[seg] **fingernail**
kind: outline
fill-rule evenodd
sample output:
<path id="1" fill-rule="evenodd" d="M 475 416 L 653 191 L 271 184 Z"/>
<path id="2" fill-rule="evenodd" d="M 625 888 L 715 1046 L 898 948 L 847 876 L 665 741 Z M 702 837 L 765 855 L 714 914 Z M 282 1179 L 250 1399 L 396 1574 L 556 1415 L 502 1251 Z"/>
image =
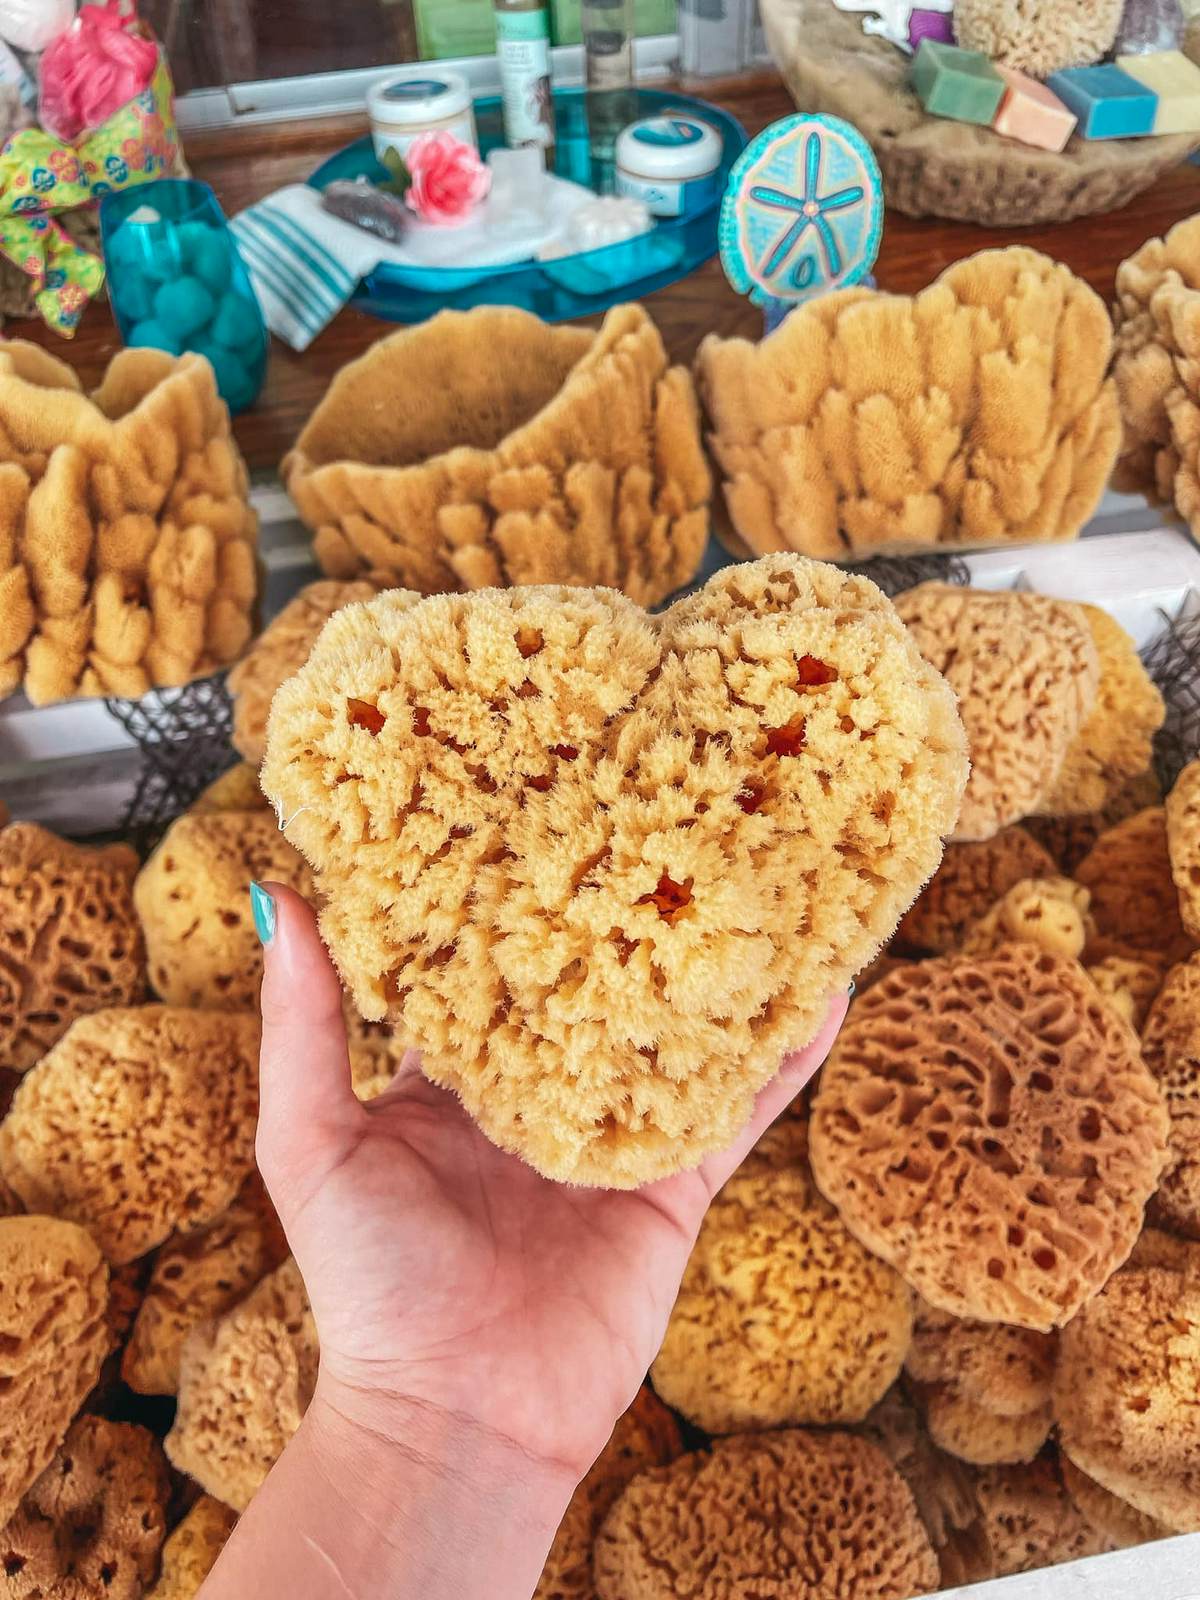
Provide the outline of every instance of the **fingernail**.
<path id="1" fill-rule="evenodd" d="M 850 1000 L 852 1000 L 856 997 L 857 989 L 856 982 L 852 980 L 849 985 L 847 993 Z"/>
<path id="2" fill-rule="evenodd" d="M 249 888 L 254 924 L 261 942 L 265 945 L 269 944 L 274 937 L 276 929 L 276 907 L 270 894 L 257 883 L 252 881 Z"/>

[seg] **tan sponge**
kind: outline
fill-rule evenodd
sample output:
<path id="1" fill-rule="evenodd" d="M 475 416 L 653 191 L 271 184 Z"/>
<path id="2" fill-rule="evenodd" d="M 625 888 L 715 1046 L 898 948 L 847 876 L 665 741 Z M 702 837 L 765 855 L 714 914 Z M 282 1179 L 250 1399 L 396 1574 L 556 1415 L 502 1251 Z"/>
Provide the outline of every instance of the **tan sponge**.
<path id="1" fill-rule="evenodd" d="M 598 1600 L 675 1600 L 685 1592 L 691 1600 L 731 1600 L 754 1593 L 786 1600 L 907 1600 L 938 1588 L 938 1563 L 907 1486 L 875 1444 L 847 1433 L 789 1431 L 717 1441 L 710 1453 L 696 1453 L 636 1478 L 609 1514 L 596 1545 L 594 1568 Z M 753 1590 L 747 1586 L 746 1573 L 753 1573 Z"/>
<path id="2" fill-rule="evenodd" d="M 215 1564 L 236 1523 L 236 1517 L 230 1509 L 210 1496 L 201 1495 L 163 1545 L 161 1568 L 157 1582 L 146 1593 L 146 1600 L 196 1600 L 202 1584 Z"/>
<path id="3" fill-rule="evenodd" d="M 67 1217 L 88 1227 L 112 1264 L 120 1265 L 141 1256 L 175 1232 L 199 1229 L 227 1209 L 252 1166 L 257 1110 L 258 1021 L 253 1016 L 182 1010 L 154 1005 L 133 1009 L 114 1009 L 81 1018 L 21 1084 L 0 1130 L 0 1173 L 29 1209 Z"/>
<path id="4" fill-rule="evenodd" d="M 1002 828 L 1038 811 L 1047 783 L 1060 771 L 1069 749 L 1092 710 L 1100 681 L 1099 656 L 1082 607 L 1023 591 L 987 592 L 928 582 L 897 597 L 897 608 L 926 659 L 946 677 L 957 696 L 968 737 L 972 770 L 955 837 L 984 841 Z"/>
<path id="5" fill-rule="evenodd" d="M 1200 952 L 1170 971 L 1150 1011 L 1143 1034 L 1144 1059 L 1163 1090 L 1170 1119 L 1170 1163 L 1152 1203 L 1153 1212 L 1168 1228 L 1200 1240 Z"/>
<path id="6" fill-rule="evenodd" d="M 1127 1258 L 1140 1231 L 1143 1211 L 1167 1163 L 1168 1121 L 1163 1099 L 1128 1026 L 1109 1009 L 1077 965 L 1014 943 L 988 958 L 926 961 L 896 971 L 858 1000 L 822 1074 L 811 1117 L 812 1164 L 819 1184 L 854 1235 L 905 1275 L 933 1307 L 965 1318 L 1046 1331 L 1066 1324 Z"/>
<path id="7" fill-rule="evenodd" d="M 968 928 L 988 912 L 1003 895 L 1023 880 L 1055 875 L 1054 859 L 1023 827 L 1012 825 L 984 841 L 948 845 L 941 866 L 899 926 L 898 937 L 903 946 L 941 955 L 958 949 Z"/>
<path id="8" fill-rule="evenodd" d="M 1169 855 L 1184 927 L 1189 936 L 1200 945 L 1200 760 L 1196 760 L 1183 769 L 1166 800 L 1165 808 Z"/>
<path id="9" fill-rule="evenodd" d="M 528 589 L 426 599 L 395 592 L 335 613 L 304 668 L 275 696 L 262 783 L 316 872 L 323 934 L 364 1018 L 388 1017 L 434 1081 L 453 1087 L 487 1135 L 554 1179 L 628 1188 L 681 1169 L 730 1141 L 784 1052 L 812 1038 L 833 995 L 876 954 L 939 860 L 967 772 L 963 734 L 949 690 L 923 661 L 887 599 L 869 582 L 793 556 L 732 568 L 659 617 L 608 591 Z"/>
<path id="10" fill-rule="evenodd" d="M 851 1235 L 814 1185 L 800 1141 L 796 1158 L 787 1165 L 769 1168 L 755 1158 L 723 1188 L 707 1213 L 687 1267 L 662 1347 L 651 1370 L 657 1393 L 708 1433 L 720 1434 L 791 1425 L 860 1422 L 898 1377 L 913 1331 L 913 1295 L 893 1269 L 867 1252 Z M 787 1124 L 803 1133 L 802 1121 Z"/>
<path id="11" fill-rule="evenodd" d="M 530 584 L 609 585 L 642 604 L 656 604 L 695 576 L 707 541 L 711 487 L 691 378 L 685 368 L 671 367 L 658 330 L 641 306 L 626 304 L 609 311 L 600 329 L 548 325 L 515 307 L 487 306 L 465 313 L 448 311 L 380 341 L 339 372 L 282 466 L 284 480 L 305 522 L 315 531 L 315 554 L 326 575 L 343 580 L 375 571 L 422 594 Z"/>
<path id="12" fill-rule="evenodd" d="M 107 1267 L 90 1235 L 73 1223 L 39 1216 L 0 1218 L 0 1527 L 9 1521 L 24 1493 L 49 1463 L 83 1401 L 97 1381 L 110 1344 L 105 1316 L 109 1295 Z"/>
<path id="13" fill-rule="evenodd" d="M 1130 948 L 1176 962 L 1187 958 L 1196 945 L 1184 928 L 1169 853 L 1166 815 L 1163 806 L 1145 808 L 1104 832 L 1074 872 L 1076 880 L 1090 891 L 1092 915 L 1099 933 Z"/>
<path id="14" fill-rule="evenodd" d="M 21 1072 L 29 1068 L 64 1034 L 74 1017 L 108 1006 L 130 1004 L 143 999 L 146 978 L 143 945 L 131 895 L 138 857 L 125 844 L 94 848 L 74 845 L 35 824 L 17 822 L 0 829 L 0 946 L 5 958 L 0 964 L 0 1066 Z"/>

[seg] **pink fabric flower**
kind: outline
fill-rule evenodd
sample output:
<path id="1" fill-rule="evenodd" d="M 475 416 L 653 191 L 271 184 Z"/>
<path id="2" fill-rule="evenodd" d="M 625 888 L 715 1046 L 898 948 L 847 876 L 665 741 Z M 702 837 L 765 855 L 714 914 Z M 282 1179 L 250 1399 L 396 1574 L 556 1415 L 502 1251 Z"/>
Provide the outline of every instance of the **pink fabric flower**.
<path id="1" fill-rule="evenodd" d="M 423 221 L 434 225 L 455 226 L 466 221 L 474 208 L 484 199 L 490 187 L 491 173 L 471 146 L 444 131 L 423 133 L 413 140 L 404 157 L 411 181 L 404 197 L 407 205 Z"/>
<path id="2" fill-rule="evenodd" d="M 121 15 L 121 0 L 108 0 L 103 4 L 86 4 L 69 28 L 50 45 L 40 61 L 40 121 L 47 130 L 65 142 L 75 142 L 83 133 L 93 130 L 150 86 L 159 58 L 156 44 L 142 33 L 135 17 Z"/>

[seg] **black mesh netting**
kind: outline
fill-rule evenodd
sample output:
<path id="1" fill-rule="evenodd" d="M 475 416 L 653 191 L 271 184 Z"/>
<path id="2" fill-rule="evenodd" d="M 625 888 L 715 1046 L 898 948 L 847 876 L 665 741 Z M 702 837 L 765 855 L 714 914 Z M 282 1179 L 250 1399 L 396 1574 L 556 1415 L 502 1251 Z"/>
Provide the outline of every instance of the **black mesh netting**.
<path id="1" fill-rule="evenodd" d="M 890 599 L 923 583 L 932 581 L 968 587 L 971 580 L 970 570 L 961 556 L 928 554 L 905 557 L 878 558 L 844 567 L 843 570 L 870 578 Z"/>
<path id="2" fill-rule="evenodd" d="M 105 699 L 106 708 L 139 747 L 142 769 L 122 822 L 122 834 L 143 848 L 150 848 L 171 820 L 189 807 L 204 788 L 238 759 L 231 745 L 232 705 L 223 673 L 174 689 L 160 689 L 139 700 Z"/>
<path id="3" fill-rule="evenodd" d="M 1170 791 L 1184 766 L 1200 756 L 1200 614 L 1173 620 L 1163 613 L 1163 630 L 1143 653 L 1144 664 L 1163 695 L 1167 706 L 1166 720 L 1155 741 L 1154 764 L 1164 794 Z"/>

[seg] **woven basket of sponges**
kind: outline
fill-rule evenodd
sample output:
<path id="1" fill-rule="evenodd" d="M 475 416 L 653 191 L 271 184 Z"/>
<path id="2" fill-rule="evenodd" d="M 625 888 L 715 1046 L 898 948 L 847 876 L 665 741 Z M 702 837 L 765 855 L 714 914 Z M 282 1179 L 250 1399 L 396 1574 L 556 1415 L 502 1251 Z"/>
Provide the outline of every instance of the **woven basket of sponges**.
<path id="1" fill-rule="evenodd" d="M 228 414 L 205 359 L 144 349 L 124 350 L 114 358 L 98 390 L 87 396 L 72 369 L 37 346 L 14 340 L 0 347 L 0 694 L 23 687 L 35 705 L 81 696 L 139 697 L 154 687 L 179 685 L 217 670 L 240 654 L 250 637 L 258 590 L 257 519 L 247 501 L 247 472 L 231 438 Z"/>
<path id="2" fill-rule="evenodd" d="M 684 368 L 670 368 L 661 337 L 642 307 L 627 304 L 610 311 L 599 331 L 570 326 L 550 327 L 523 311 L 500 307 L 446 313 L 385 339 L 340 372 L 283 464 L 283 477 L 302 517 L 314 531 L 317 560 L 329 576 L 343 579 L 374 571 L 422 594 L 524 584 L 599 584 L 619 589 L 641 604 L 654 604 L 694 577 L 707 540 L 710 487 L 691 378 Z"/>
<path id="3" fill-rule="evenodd" d="M 695 373 L 712 428 L 711 445 L 723 475 L 725 507 L 740 545 L 760 555 L 789 548 L 824 560 L 1072 539 L 1097 509 L 1116 457 L 1121 429 L 1115 386 L 1107 375 L 1112 348 L 1111 320 L 1101 299 L 1068 269 L 1029 249 L 1012 247 L 962 260 L 914 298 L 855 288 L 824 296 L 794 312 L 760 344 L 708 336 L 699 350 Z"/>
<path id="4" fill-rule="evenodd" d="M 772 54 L 798 106 L 804 111 L 837 115 L 853 123 L 870 142 L 880 163 L 889 207 L 913 217 L 935 216 L 999 227 L 1047 225 L 1119 209 L 1179 164 L 1200 144 L 1200 136 L 1187 135 L 1096 141 L 1074 137 L 1060 155 L 1006 139 L 987 128 L 927 115 L 909 83 L 911 59 L 882 38 L 863 35 L 861 14 L 840 12 L 830 0 L 762 0 L 761 13 Z M 1042 0 L 1050 25 L 1060 0 Z M 1095 0 L 1097 13 L 1109 0 Z"/>

